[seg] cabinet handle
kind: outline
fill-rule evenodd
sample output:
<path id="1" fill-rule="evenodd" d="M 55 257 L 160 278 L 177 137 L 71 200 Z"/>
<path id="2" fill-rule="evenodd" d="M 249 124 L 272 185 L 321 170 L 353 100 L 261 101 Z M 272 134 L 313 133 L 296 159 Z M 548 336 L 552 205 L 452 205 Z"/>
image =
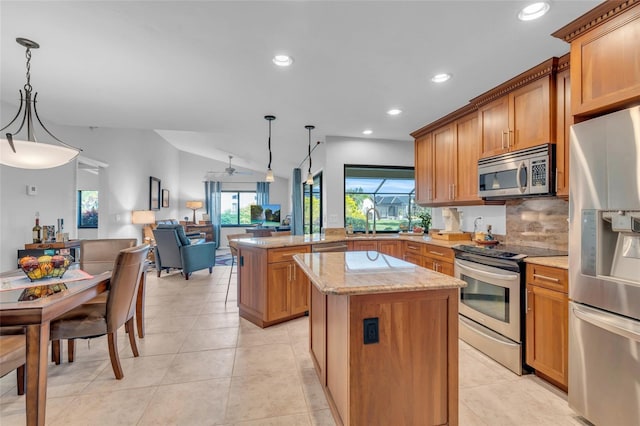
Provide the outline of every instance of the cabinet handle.
<path id="1" fill-rule="evenodd" d="M 433 251 L 429 251 L 429 253 L 436 255 L 442 256 L 446 256 L 442 253 Z"/>
<path id="2" fill-rule="evenodd" d="M 287 278 L 289 283 L 291 280 L 291 266 L 289 263 L 288 268 L 288 276 Z"/>
<path id="3" fill-rule="evenodd" d="M 407 245 L 407 248 L 412 250 L 416 250 L 420 248 L 419 247 L 411 245 Z"/>
<path id="4" fill-rule="evenodd" d="M 508 130 L 507 133 L 507 148 L 510 148 L 511 146 L 511 134 L 514 133 L 514 144 L 515 142 L 515 134 L 513 130 Z"/>
<path id="5" fill-rule="evenodd" d="M 456 183 L 452 184 L 452 200 L 455 200 L 456 196 L 456 184 L 454 184 Z"/>
<path id="6" fill-rule="evenodd" d="M 501 148 L 504 149 L 505 149 L 504 142 L 505 131 L 502 131 L 501 136 Z"/>
<path id="7" fill-rule="evenodd" d="M 545 280 L 553 282 L 558 283 L 561 281 L 557 278 L 550 277 L 534 273 L 533 276 L 533 277 L 538 279 Z"/>
<path id="8" fill-rule="evenodd" d="M 531 294 L 531 291 L 527 289 L 526 293 L 525 294 L 525 310 L 527 313 L 530 312 L 530 309 L 528 301 L 529 295 L 530 292 Z"/>

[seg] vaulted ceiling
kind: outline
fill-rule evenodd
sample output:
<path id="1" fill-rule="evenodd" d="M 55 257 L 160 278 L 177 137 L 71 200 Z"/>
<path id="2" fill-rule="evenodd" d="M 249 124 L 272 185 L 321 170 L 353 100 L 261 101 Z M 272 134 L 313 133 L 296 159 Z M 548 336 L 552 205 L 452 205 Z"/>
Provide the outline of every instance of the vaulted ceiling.
<path id="1" fill-rule="evenodd" d="M 549 34 L 593 8 L 599 1 L 552 1 L 550 11 L 538 21 L 522 22 L 515 17 L 525 1 L 65 1 L 4 1 L 0 2 L 1 64 L 0 94 L 3 102 L 17 106 L 17 92 L 24 84 L 24 49 L 15 42 L 16 37 L 26 37 L 42 44 L 32 57 L 32 85 L 40 94 L 40 111 L 48 120 L 62 125 L 154 129 L 179 149 L 227 163 L 229 154 L 234 156 L 234 165 L 265 171 L 267 158 L 267 123 L 262 117 L 270 113 L 277 117 L 272 126 L 273 168 L 277 175 L 286 176 L 306 157 L 308 136 L 305 124 L 316 125 L 311 142 L 330 136 L 389 139 L 410 143 L 410 132 L 464 105 L 472 98 L 548 58 L 568 52 L 569 46 Z M 295 58 L 292 67 L 280 68 L 271 63 L 273 55 L 284 52 Z M 452 80 L 438 86 L 429 79 L 440 71 L 453 74 Z M 396 107 L 404 112 L 392 117 L 385 112 Z M 374 132 L 367 137 L 361 133 L 367 128 Z"/>

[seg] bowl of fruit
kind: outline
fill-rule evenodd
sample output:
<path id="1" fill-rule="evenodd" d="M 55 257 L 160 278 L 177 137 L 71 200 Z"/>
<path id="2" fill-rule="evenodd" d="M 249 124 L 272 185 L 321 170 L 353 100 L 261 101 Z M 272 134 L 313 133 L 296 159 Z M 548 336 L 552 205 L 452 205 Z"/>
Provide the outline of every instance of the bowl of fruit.
<path id="1" fill-rule="evenodd" d="M 48 255 L 44 255 L 39 257 L 29 256 L 22 257 L 19 261 L 20 267 L 27 276 L 32 282 L 35 281 L 46 278 L 61 278 L 69 267 L 70 261 L 67 256 L 59 255 L 50 256 Z"/>

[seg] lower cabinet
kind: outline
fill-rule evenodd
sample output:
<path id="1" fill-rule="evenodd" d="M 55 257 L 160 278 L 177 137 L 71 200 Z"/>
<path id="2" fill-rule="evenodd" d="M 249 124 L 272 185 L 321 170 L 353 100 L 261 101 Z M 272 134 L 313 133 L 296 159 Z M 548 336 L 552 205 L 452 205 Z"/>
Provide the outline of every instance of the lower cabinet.
<path id="1" fill-rule="evenodd" d="M 310 253 L 310 245 L 268 249 L 239 247 L 239 294 L 238 299 L 240 316 L 262 327 L 271 325 L 304 315 L 309 309 L 308 301 L 310 283 L 308 277 L 304 274 L 293 260 L 293 254 Z"/>
<path id="2" fill-rule="evenodd" d="M 568 380 L 568 317 L 567 270 L 534 264 L 527 264 L 526 333 L 526 363 L 535 369 L 536 374 L 549 381 L 567 392 Z"/>
<path id="3" fill-rule="evenodd" d="M 399 240 L 372 239 L 368 240 L 356 240 L 348 241 L 347 245 L 349 251 L 375 251 L 402 259 L 403 242 Z"/>
<path id="4" fill-rule="evenodd" d="M 454 276 L 454 253 L 452 249 L 431 244 L 411 241 L 404 241 L 404 260 L 406 261 L 450 276 Z"/>

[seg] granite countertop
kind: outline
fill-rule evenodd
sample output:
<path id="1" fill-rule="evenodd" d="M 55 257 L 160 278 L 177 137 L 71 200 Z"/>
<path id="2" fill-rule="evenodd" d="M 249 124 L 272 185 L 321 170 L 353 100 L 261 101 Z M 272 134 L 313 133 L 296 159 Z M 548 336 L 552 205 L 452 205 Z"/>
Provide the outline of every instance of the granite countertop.
<path id="1" fill-rule="evenodd" d="M 422 236 L 404 235 L 397 233 L 391 234 L 354 234 L 350 236 L 323 236 L 319 234 L 305 235 L 296 235 L 249 238 L 244 238 L 236 240 L 239 246 L 246 246 L 264 248 L 277 248 L 304 245 L 353 241 L 380 240 L 402 240 L 413 241 L 421 243 L 426 243 L 449 248 L 461 244 L 474 244 L 471 240 L 452 241 L 433 239 L 428 236 Z"/>
<path id="2" fill-rule="evenodd" d="M 297 254 L 292 257 L 306 274 L 317 289 L 323 294 L 346 295 L 357 295 L 396 292 L 462 288 L 467 285 L 464 281 L 424 268 L 415 265 L 393 257 L 372 251 L 352 251 L 354 252 Z"/>
<path id="3" fill-rule="evenodd" d="M 524 259 L 525 262 L 535 264 L 552 267 L 563 269 L 568 269 L 568 256 L 552 256 L 550 257 L 528 257 Z"/>

